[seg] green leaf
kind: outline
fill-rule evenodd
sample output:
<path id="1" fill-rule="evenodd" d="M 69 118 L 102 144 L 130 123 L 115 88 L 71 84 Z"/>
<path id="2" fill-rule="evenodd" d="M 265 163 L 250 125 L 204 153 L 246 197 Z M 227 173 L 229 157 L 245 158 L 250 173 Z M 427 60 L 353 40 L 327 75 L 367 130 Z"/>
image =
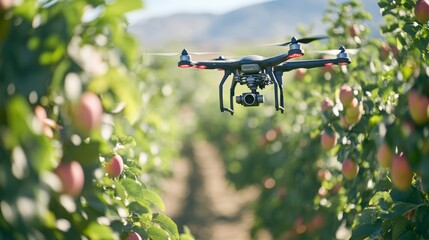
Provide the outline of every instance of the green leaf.
<path id="1" fill-rule="evenodd" d="M 152 204 L 157 206 L 158 207 L 163 211 L 165 211 L 165 206 L 163 201 L 161 197 L 156 193 L 147 189 L 143 189 L 141 195 L 146 200 Z"/>
<path id="2" fill-rule="evenodd" d="M 121 199 L 123 202 L 126 199 L 127 195 L 126 189 L 124 187 L 121 183 L 122 182 L 116 182 L 114 183 L 115 187 L 116 193 Z"/>
<path id="3" fill-rule="evenodd" d="M 372 116 L 371 116 L 369 120 L 369 124 L 372 126 L 374 126 L 380 123 L 381 121 L 382 123 L 383 117 L 379 115 L 374 115 Z"/>
<path id="4" fill-rule="evenodd" d="M 154 213 L 153 216 L 152 221 L 159 224 L 160 225 L 162 229 L 166 230 L 170 235 L 172 239 L 173 240 L 179 239 L 179 234 L 177 226 L 171 219 L 163 214 L 159 213 Z"/>
<path id="5" fill-rule="evenodd" d="M 12 135 L 17 136 L 15 137 L 21 141 L 24 141 L 31 133 L 31 115 L 32 117 L 31 111 L 27 103 L 22 96 L 16 96 L 11 99 L 7 105 L 6 110 L 6 114 L 8 122 L 9 127 L 12 132 Z"/>
<path id="6" fill-rule="evenodd" d="M 39 8 L 39 2 L 35 1 L 24 1 L 13 9 L 16 14 L 21 16 L 27 20 L 30 21 L 33 19 Z"/>
<path id="7" fill-rule="evenodd" d="M 84 229 L 83 234 L 90 239 L 95 240 L 113 239 L 113 235 L 114 237 L 112 230 L 108 227 L 104 225 L 100 225 L 100 224 L 94 222 L 90 222 L 88 226 Z"/>
<path id="8" fill-rule="evenodd" d="M 127 178 L 120 181 L 122 185 L 123 186 L 130 197 L 134 197 L 135 198 L 142 195 L 143 194 L 142 190 L 143 190 L 142 186 L 137 182 L 136 181 L 129 178 Z"/>
<path id="9" fill-rule="evenodd" d="M 381 228 L 381 226 L 377 224 L 367 224 L 369 223 L 360 225 L 353 229 L 351 238 L 349 239 L 354 240 L 358 240 L 368 238 L 366 237 L 377 235 Z"/>
<path id="10" fill-rule="evenodd" d="M 169 235 L 163 229 L 153 226 L 147 230 L 147 232 L 151 240 L 169 240 Z"/>
<path id="11" fill-rule="evenodd" d="M 45 170 L 50 170 L 54 167 L 56 163 L 60 156 L 56 156 L 56 152 L 50 140 L 42 135 L 34 136 L 34 138 L 28 138 L 24 146 L 27 154 L 28 159 L 32 167 L 39 173 Z"/>
<path id="12" fill-rule="evenodd" d="M 417 208 L 418 205 L 416 204 L 400 202 L 395 204 L 392 209 L 392 213 L 397 216 L 402 216 L 406 213 L 412 210 Z"/>
<path id="13" fill-rule="evenodd" d="M 126 119 L 131 123 L 133 123 L 138 119 L 139 113 L 139 105 L 138 100 L 141 93 L 139 93 L 138 88 L 131 84 L 130 83 L 132 77 L 125 74 L 119 70 L 111 68 L 106 75 L 99 77 L 93 79 L 88 86 L 88 89 L 96 93 L 101 94 L 112 91 L 115 94 L 119 101 L 124 103 L 125 105 L 124 111 Z"/>
<path id="14" fill-rule="evenodd" d="M 105 13 L 106 17 L 115 16 L 121 16 L 128 12 L 135 10 L 136 10 L 143 7 L 142 1 L 138 0 L 132 0 L 122 1 L 116 0 L 118 1 L 115 1 L 111 4 L 107 5 L 106 8 Z"/>
<path id="15" fill-rule="evenodd" d="M 190 230 L 188 226 L 184 225 L 186 226 L 183 226 L 183 231 L 185 232 L 180 235 L 180 240 L 195 240 L 195 239 L 192 235 Z"/>
<path id="16" fill-rule="evenodd" d="M 355 219 L 353 225 L 353 227 L 357 227 L 362 225 L 365 224 L 373 224 L 375 223 L 378 216 L 378 209 L 374 207 L 370 208 L 366 208 L 360 212 L 358 216 Z"/>
<path id="17" fill-rule="evenodd" d="M 384 191 L 380 192 L 378 192 L 373 196 L 369 202 L 369 205 L 377 206 L 384 210 L 386 210 L 390 207 L 393 202 L 391 197 L 389 193 Z"/>
<path id="18" fill-rule="evenodd" d="M 148 206 L 146 205 L 144 205 L 139 202 L 134 201 L 130 203 L 128 207 L 130 211 L 131 212 L 138 215 L 142 214 L 146 214 L 151 212 Z"/>
<path id="19" fill-rule="evenodd" d="M 392 239 L 400 239 L 401 235 L 402 235 L 405 233 L 407 226 L 408 222 L 406 219 L 402 218 L 398 218 L 396 219 L 398 220 L 394 221 L 392 229 Z"/>
<path id="20" fill-rule="evenodd" d="M 64 144 L 63 149 L 64 154 L 63 159 L 67 161 L 70 161 L 75 160 L 80 162 L 84 164 L 91 164 L 99 161 L 99 153 L 100 143 L 98 142 L 91 142 L 87 143 L 83 142 L 78 146 L 75 146 L 72 142 L 68 142 Z"/>
<path id="21" fill-rule="evenodd" d="M 120 141 L 120 143 L 126 147 L 131 148 L 136 146 L 136 142 L 134 138 L 130 136 L 125 136 L 127 137 L 121 137 L 119 141 Z"/>

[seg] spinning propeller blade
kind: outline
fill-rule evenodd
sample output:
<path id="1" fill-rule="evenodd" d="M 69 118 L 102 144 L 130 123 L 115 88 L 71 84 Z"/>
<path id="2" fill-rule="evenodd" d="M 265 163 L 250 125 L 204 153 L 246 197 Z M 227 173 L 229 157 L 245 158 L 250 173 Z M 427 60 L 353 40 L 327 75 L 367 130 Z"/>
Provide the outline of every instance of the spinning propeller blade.
<path id="1" fill-rule="evenodd" d="M 357 54 L 362 49 L 347 49 L 343 48 L 345 49 L 339 49 L 333 50 L 335 49 L 329 50 L 322 50 L 310 51 L 312 52 L 322 54 L 328 55 L 332 55 L 334 56 L 340 53 L 344 53 L 343 52 L 347 53 L 351 55 Z"/>
<path id="2" fill-rule="evenodd" d="M 230 58 L 228 58 L 222 55 L 221 55 L 216 58 L 211 59 L 211 60 L 216 61 L 222 61 L 233 60 Z"/>
<path id="3" fill-rule="evenodd" d="M 298 39 L 294 37 L 288 42 L 278 43 L 262 45 L 257 45 L 260 46 L 287 46 L 293 43 L 300 43 L 307 44 L 314 41 L 323 39 L 330 38 L 326 36 L 320 36 L 318 37 L 310 37 Z"/>
<path id="4" fill-rule="evenodd" d="M 184 52 L 169 52 L 171 53 L 165 52 L 167 53 L 144 53 L 145 55 L 156 56 L 177 56 L 182 54 Z M 193 52 L 187 51 L 187 53 L 194 55 L 212 55 L 221 54 L 224 52 Z"/>

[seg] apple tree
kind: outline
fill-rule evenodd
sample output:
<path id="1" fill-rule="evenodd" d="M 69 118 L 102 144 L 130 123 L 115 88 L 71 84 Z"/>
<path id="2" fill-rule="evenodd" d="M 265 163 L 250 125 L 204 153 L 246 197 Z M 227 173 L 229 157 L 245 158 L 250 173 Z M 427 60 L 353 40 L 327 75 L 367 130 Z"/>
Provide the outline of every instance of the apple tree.
<path id="1" fill-rule="evenodd" d="M 373 38 L 366 23 L 372 17 L 364 11 L 359 1 L 351 0 L 338 3 L 331 0 L 324 19 L 329 26 L 327 34 L 331 37 L 327 44 L 311 44 L 320 49 L 324 47 L 330 49 L 345 45 L 348 49 L 356 48 L 358 53 L 351 55 L 352 63 L 347 66 L 327 66 L 321 69 L 301 70 L 285 74 L 285 115 L 277 114 L 271 109 L 260 107 L 256 109 L 245 108 L 245 114 L 238 109 L 233 121 L 224 122 L 209 115 L 200 122 L 209 139 L 220 147 L 225 162 L 228 178 L 238 189 L 250 186 L 257 186 L 261 193 L 254 205 L 255 220 L 252 232 L 256 239 L 260 230 L 267 230 L 276 239 L 316 239 L 349 238 L 355 239 L 374 238 L 398 238 L 423 239 L 428 238 L 428 152 L 428 64 L 428 23 L 423 21 L 425 10 L 417 9 L 424 1 L 378 1 L 385 23 L 380 28 L 383 38 Z"/>
<path id="2" fill-rule="evenodd" d="M 380 85 L 373 89 L 363 88 L 364 83 L 359 83 L 362 90 L 364 109 L 366 117 L 374 124 L 375 128 L 371 131 L 366 127 L 359 132 L 367 135 L 361 142 L 366 142 L 361 151 L 361 165 L 379 160 L 379 168 L 369 168 L 366 174 L 376 176 L 375 190 L 370 199 L 361 203 L 363 208 L 353 223 L 353 239 L 359 239 L 367 237 L 425 239 L 429 237 L 429 232 L 428 165 L 429 161 L 427 146 L 428 133 L 429 67 L 428 53 L 429 47 L 428 6 L 427 1 L 409 1 L 395 2 L 380 0 L 379 5 L 386 23 L 381 28 L 387 43 L 382 45 L 379 58 L 382 69 L 382 75 L 379 81 Z M 372 144 L 376 147 L 364 154 L 370 147 L 365 148 L 365 144 Z M 385 55 L 386 49 L 390 49 L 390 54 Z"/>
<path id="3" fill-rule="evenodd" d="M 164 203 L 157 193 L 159 179 L 169 174 L 171 159 L 178 154 L 173 146 L 177 144 L 172 136 L 180 136 L 178 129 L 167 118 L 156 110 L 164 95 L 149 90 L 156 87 L 156 82 L 147 78 L 148 72 L 143 67 L 136 39 L 127 32 L 125 13 L 142 7 L 141 0 L 123 1 L 88 0 L 70 1 L 1 0 L 0 5 L 0 215 L 0 239 L 122 239 L 179 239 L 193 239 L 190 234 L 179 234 L 176 224 L 166 215 Z"/>

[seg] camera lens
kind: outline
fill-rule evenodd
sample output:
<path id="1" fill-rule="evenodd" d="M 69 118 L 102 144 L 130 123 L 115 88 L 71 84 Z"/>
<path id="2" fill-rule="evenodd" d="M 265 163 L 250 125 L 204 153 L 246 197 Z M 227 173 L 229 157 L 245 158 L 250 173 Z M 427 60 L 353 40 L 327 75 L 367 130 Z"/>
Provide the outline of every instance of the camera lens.
<path id="1" fill-rule="evenodd" d="M 247 105 L 252 105 L 254 104 L 256 100 L 256 96 L 253 94 L 246 94 L 244 97 L 244 103 Z"/>

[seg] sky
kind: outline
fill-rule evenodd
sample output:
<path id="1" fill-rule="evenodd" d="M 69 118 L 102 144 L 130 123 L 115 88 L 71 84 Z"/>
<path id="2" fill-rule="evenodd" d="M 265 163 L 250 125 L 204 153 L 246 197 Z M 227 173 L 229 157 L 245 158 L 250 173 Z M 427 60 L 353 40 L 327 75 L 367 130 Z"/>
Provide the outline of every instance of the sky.
<path id="1" fill-rule="evenodd" d="M 155 17 L 170 15 L 176 13 L 209 13 L 218 14 L 227 12 L 241 7 L 269 1 L 270 0 L 143 0 L 144 4 L 144 9 L 130 13 L 128 15 L 131 25 L 137 21 L 148 18 Z"/>

